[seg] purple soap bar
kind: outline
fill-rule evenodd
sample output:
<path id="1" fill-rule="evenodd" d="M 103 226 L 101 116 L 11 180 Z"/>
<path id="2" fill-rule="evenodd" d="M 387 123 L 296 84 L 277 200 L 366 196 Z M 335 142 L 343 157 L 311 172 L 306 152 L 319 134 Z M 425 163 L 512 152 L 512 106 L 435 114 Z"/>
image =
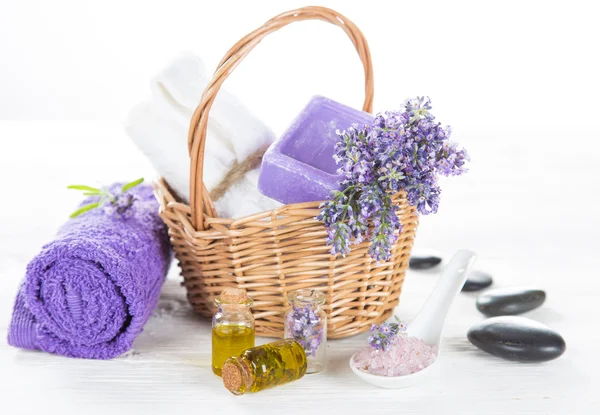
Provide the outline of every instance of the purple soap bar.
<path id="1" fill-rule="evenodd" d="M 345 130 L 353 124 L 370 124 L 374 118 L 371 114 L 357 110 L 321 96 L 314 96 L 279 140 L 273 143 L 266 152 L 263 158 L 258 184 L 259 191 L 269 197 L 286 204 L 325 200 L 329 198 L 332 190 L 340 188 L 339 183 L 344 177 L 336 172 L 338 168 L 333 158 L 334 148 L 338 138 L 335 130 Z"/>

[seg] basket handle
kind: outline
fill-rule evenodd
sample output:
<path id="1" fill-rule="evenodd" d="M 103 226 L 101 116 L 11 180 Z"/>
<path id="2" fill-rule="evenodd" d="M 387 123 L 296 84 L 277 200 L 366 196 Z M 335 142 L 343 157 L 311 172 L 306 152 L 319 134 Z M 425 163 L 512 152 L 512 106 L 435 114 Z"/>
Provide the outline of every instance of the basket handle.
<path id="1" fill-rule="evenodd" d="M 373 75 L 370 51 L 367 42 L 362 33 L 355 24 L 339 13 L 328 8 L 313 6 L 309 6 L 286 12 L 275 17 L 237 42 L 226 54 L 219 64 L 210 82 L 204 91 L 201 100 L 192 117 L 188 137 L 188 148 L 191 156 L 190 175 L 190 203 L 193 227 L 197 230 L 204 230 L 203 215 L 203 206 L 210 210 L 212 205 L 209 195 L 203 183 L 203 168 L 204 152 L 209 114 L 210 109 L 223 82 L 259 42 L 269 34 L 276 31 L 293 22 L 307 20 L 322 20 L 338 26 L 344 30 L 354 45 L 363 64 L 365 77 L 365 98 L 363 106 L 363 111 L 372 112 L 373 97 Z"/>

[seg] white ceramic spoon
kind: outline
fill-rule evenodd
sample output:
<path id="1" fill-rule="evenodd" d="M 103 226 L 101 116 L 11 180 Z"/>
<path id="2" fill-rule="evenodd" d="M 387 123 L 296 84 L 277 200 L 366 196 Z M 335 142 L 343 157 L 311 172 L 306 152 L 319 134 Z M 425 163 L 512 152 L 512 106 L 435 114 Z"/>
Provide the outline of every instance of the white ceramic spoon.
<path id="1" fill-rule="evenodd" d="M 443 271 L 439 281 L 419 313 L 412 323 L 408 325 L 407 332 L 408 336 L 420 338 L 427 344 L 436 346 L 437 350 L 436 362 L 440 352 L 440 346 L 443 329 L 447 313 L 454 299 L 461 289 L 475 260 L 475 254 L 468 250 L 457 251 Z M 391 377 L 375 375 L 363 372 L 355 367 L 354 362 L 355 353 L 350 360 L 350 366 L 354 373 L 365 381 L 379 387 L 394 389 L 407 387 L 428 374 L 435 363 L 420 371 L 410 375 Z"/>

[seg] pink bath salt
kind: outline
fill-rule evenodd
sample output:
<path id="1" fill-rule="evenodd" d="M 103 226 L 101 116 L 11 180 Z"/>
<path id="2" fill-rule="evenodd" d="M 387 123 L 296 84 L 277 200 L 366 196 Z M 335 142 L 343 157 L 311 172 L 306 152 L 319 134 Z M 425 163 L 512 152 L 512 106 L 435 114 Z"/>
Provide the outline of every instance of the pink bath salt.
<path id="1" fill-rule="evenodd" d="M 427 345 L 420 339 L 400 334 L 395 342 L 388 346 L 386 350 L 376 350 L 371 347 L 366 347 L 357 354 L 354 360 L 355 367 L 360 370 L 372 374 L 382 376 L 403 376 L 417 372 L 427 367 L 436 359 L 437 349 L 435 346 Z"/>

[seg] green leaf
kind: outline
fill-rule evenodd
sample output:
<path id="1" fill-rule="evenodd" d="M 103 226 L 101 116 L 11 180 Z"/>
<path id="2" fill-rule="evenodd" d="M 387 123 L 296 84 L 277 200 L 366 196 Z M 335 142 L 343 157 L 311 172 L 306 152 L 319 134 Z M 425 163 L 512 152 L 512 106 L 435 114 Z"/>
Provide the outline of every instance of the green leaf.
<path id="1" fill-rule="evenodd" d="M 99 203 L 94 203 L 86 205 L 85 205 L 80 208 L 69 216 L 72 218 L 73 218 L 78 216 L 86 212 L 98 207 L 101 204 Z"/>
<path id="2" fill-rule="evenodd" d="M 144 180 L 144 178 L 140 178 L 132 182 L 125 184 L 122 189 L 122 192 L 125 192 L 130 189 L 141 184 Z"/>
<path id="3" fill-rule="evenodd" d="M 103 194 L 100 192 L 86 192 L 82 194 L 85 196 L 97 196 Z"/>
<path id="4" fill-rule="evenodd" d="M 67 187 L 69 189 L 80 190 L 88 192 L 94 192 L 97 194 L 98 194 L 102 191 L 99 189 L 83 185 L 71 185 Z"/>

